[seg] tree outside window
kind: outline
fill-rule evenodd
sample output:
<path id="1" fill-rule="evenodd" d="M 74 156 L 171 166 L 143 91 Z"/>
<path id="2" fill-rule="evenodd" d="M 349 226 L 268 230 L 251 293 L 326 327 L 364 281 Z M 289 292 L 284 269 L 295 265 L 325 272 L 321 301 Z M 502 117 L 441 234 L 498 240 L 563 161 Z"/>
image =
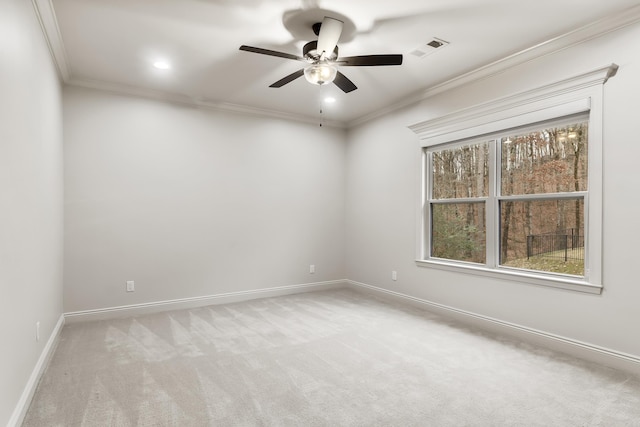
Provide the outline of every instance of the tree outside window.
<path id="1" fill-rule="evenodd" d="M 585 198 L 588 188 L 588 117 L 583 116 L 549 122 L 524 129 L 506 132 L 489 139 L 467 143 L 451 143 L 427 149 L 428 169 L 428 186 L 430 257 L 482 264 L 495 259 L 493 266 L 583 276 L 585 271 Z"/>

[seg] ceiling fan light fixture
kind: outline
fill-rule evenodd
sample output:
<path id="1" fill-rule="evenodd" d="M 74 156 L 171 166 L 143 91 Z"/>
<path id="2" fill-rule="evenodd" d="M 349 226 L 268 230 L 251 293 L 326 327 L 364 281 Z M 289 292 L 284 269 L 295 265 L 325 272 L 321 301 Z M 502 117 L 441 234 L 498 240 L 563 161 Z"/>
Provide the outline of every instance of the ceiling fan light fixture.
<path id="1" fill-rule="evenodd" d="M 312 84 L 321 85 L 333 82 L 336 76 L 337 72 L 336 67 L 330 64 L 326 63 L 316 63 L 318 64 L 313 64 L 308 67 L 304 69 L 304 75 L 307 81 Z"/>
<path id="2" fill-rule="evenodd" d="M 167 61 L 162 60 L 158 60 L 153 63 L 154 68 L 162 70 L 167 70 L 172 67 L 171 66 Z"/>

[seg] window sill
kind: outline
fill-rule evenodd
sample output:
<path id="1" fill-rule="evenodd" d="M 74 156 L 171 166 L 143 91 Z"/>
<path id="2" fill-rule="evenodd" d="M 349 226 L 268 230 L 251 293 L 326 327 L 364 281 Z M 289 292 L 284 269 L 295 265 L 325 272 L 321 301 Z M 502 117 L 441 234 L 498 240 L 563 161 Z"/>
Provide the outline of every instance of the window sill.
<path id="1" fill-rule="evenodd" d="M 416 260 L 416 264 L 421 267 L 433 268 L 460 273 L 493 278 L 504 280 L 521 282 L 534 285 L 564 289 L 578 292 L 596 294 L 601 294 L 603 286 L 590 283 L 583 279 L 575 278 L 568 276 L 564 277 L 547 275 L 543 273 L 537 273 L 526 271 L 519 271 L 506 268 L 499 268 L 493 269 L 481 265 L 450 262 L 443 260 Z"/>

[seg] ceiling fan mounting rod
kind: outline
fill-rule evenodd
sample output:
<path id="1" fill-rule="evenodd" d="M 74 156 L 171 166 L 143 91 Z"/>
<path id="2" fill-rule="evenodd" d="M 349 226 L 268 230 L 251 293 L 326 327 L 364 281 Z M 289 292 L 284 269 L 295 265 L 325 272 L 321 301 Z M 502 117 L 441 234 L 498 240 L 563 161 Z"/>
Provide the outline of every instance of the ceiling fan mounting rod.
<path id="1" fill-rule="evenodd" d="M 321 28 L 322 24 L 321 22 L 317 22 L 312 25 L 312 29 L 315 35 L 318 36 L 320 32 L 320 28 Z"/>

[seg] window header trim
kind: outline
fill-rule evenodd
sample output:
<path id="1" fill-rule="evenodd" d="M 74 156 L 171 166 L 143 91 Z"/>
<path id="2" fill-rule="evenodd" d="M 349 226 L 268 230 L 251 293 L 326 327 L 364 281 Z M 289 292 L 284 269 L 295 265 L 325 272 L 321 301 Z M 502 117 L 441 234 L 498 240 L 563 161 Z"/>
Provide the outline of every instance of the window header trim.
<path id="1" fill-rule="evenodd" d="M 590 93 L 592 88 L 603 84 L 617 72 L 618 67 L 615 63 L 605 67 L 535 89 L 464 109 L 436 118 L 414 124 L 408 127 L 420 138 L 423 147 L 472 137 L 532 123 L 589 111 L 591 107 Z"/>

